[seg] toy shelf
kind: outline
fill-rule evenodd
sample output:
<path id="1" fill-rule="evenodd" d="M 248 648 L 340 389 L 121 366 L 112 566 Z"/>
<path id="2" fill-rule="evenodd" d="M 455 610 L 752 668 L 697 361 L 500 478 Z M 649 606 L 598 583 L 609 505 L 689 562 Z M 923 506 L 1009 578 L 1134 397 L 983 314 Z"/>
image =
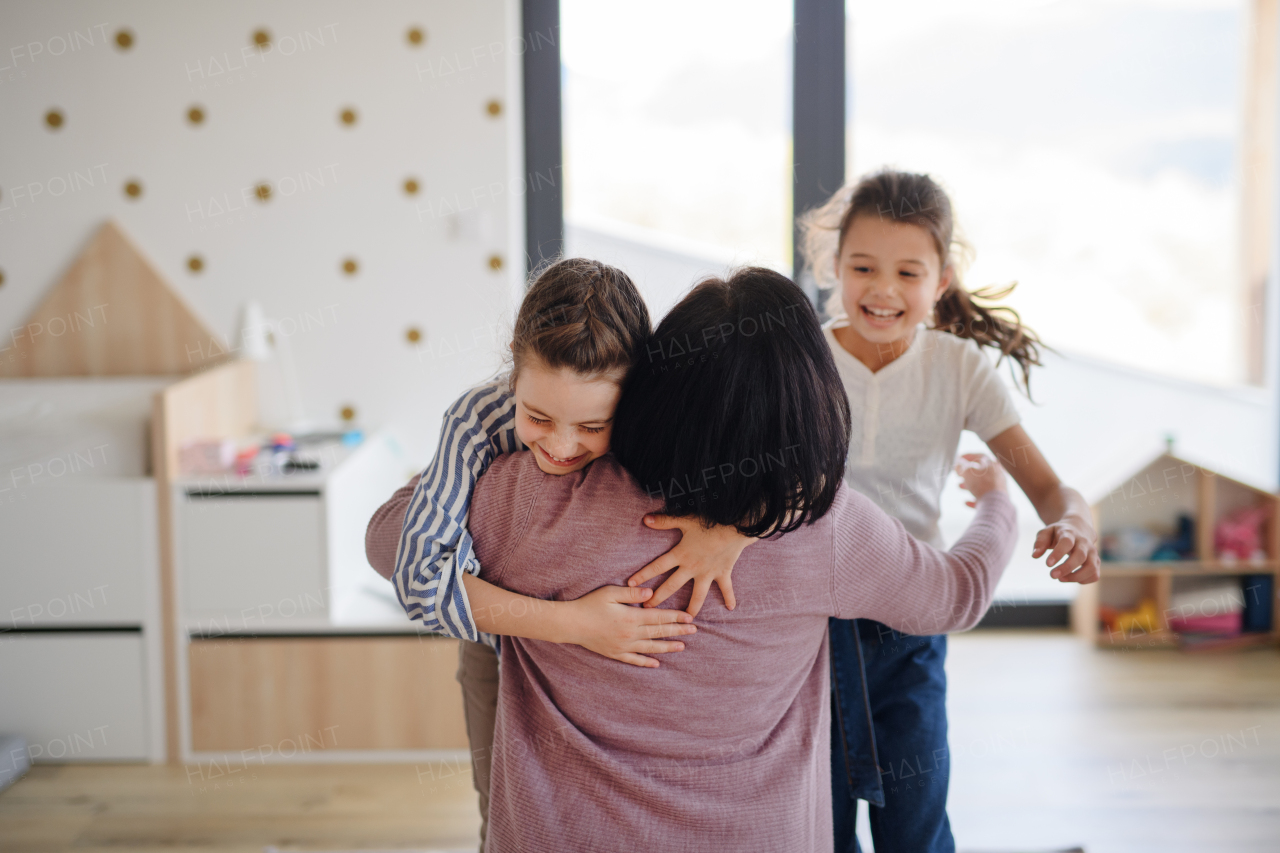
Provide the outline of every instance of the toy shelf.
<path id="1" fill-rule="evenodd" d="M 1131 575 L 1164 574 L 1175 576 L 1239 575 L 1267 574 L 1280 572 L 1280 562 L 1269 560 L 1258 563 L 1242 561 L 1230 562 L 1218 561 L 1204 562 L 1196 560 L 1186 561 L 1163 561 L 1129 562 L 1104 561 L 1102 565 L 1105 574 L 1119 576 Z"/>
<path id="2" fill-rule="evenodd" d="M 1280 498 L 1166 453 L 1154 458 L 1092 506 L 1097 528 L 1120 558 L 1102 561 L 1100 582 L 1082 587 L 1072 607 L 1072 628 L 1104 648 L 1235 648 L 1280 642 L 1280 616 L 1275 595 L 1280 588 Z M 1214 616 L 1235 579 L 1241 580 L 1232 597 L 1242 602 L 1252 593 L 1249 615 L 1268 614 L 1269 629 L 1215 635 L 1210 632 L 1184 635 L 1170 629 L 1170 621 L 1188 615 L 1185 604 L 1175 607 L 1175 598 L 1184 602 L 1204 592 L 1203 605 L 1189 616 Z M 1253 552 L 1248 559 L 1223 559 L 1215 547 L 1234 541 L 1216 536 L 1218 530 L 1257 507 L 1263 519 L 1252 528 Z M 1148 546 L 1181 555 L 1182 559 L 1134 559 Z M 1245 577 L 1266 576 L 1256 584 L 1244 583 Z M 1115 621 L 1110 628 L 1103 620 L 1104 612 Z"/>

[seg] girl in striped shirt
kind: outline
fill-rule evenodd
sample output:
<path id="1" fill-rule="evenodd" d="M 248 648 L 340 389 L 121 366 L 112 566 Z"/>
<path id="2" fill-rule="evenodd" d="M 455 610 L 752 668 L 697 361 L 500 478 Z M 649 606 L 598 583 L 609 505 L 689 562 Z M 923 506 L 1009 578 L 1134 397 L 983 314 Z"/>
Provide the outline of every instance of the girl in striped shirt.
<path id="1" fill-rule="evenodd" d="M 465 393 L 446 412 L 436 456 L 415 482 L 403 488 L 374 515 L 365 537 L 370 564 L 392 580 L 407 614 L 430 629 L 462 640 L 458 673 L 472 753 L 473 781 L 480 796 L 482 848 L 487 818 L 489 767 L 497 699 L 497 634 L 580 645 L 607 657 L 638 666 L 658 667 L 655 655 L 683 650 L 678 637 L 696 630 L 690 623 L 716 581 L 726 603 L 734 604 L 728 573 L 749 541 L 732 528 L 706 528 L 682 519 L 669 524 L 685 529 L 684 539 L 649 568 L 680 566 L 664 586 L 672 592 L 694 579 L 694 595 L 686 611 L 635 608 L 655 593 L 638 587 L 605 587 L 572 602 L 542 601 L 512 593 L 481 580 L 466 519 L 475 484 L 496 455 L 529 448 L 543 472 L 561 476 L 581 469 L 609 451 L 611 426 L 623 379 L 636 359 L 642 357 L 652 328 L 646 305 L 628 276 L 615 268 L 586 259 L 565 259 L 541 272 L 524 297 L 513 331 L 510 373 Z"/>

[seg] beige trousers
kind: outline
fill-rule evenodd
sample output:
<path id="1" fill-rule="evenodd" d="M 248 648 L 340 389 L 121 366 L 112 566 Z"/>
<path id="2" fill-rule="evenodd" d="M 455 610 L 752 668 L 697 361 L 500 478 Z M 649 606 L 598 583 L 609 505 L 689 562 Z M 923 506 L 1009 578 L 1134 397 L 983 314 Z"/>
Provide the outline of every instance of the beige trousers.
<path id="1" fill-rule="evenodd" d="M 473 783 L 479 797 L 479 806 L 481 817 L 479 853 L 484 851 L 489 809 L 490 763 L 494 737 L 498 689 L 498 658 L 493 649 L 480 642 L 459 641 L 459 662 L 456 677 L 462 689 L 466 727 L 470 745 Z"/>

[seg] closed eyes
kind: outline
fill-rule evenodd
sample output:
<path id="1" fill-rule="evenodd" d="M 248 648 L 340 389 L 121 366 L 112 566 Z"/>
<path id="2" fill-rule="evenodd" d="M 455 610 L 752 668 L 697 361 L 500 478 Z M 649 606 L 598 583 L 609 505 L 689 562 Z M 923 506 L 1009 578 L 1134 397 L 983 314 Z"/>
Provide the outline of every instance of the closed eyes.
<path id="1" fill-rule="evenodd" d="M 547 419 L 540 419 L 530 415 L 525 415 L 530 422 L 538 426 L 544 426 L 548 425 L 552 422 Z M 604 431 L 604 427 L 592 427 L 580 426 L 579 429 L 590 434 L 598 434 Z"/>

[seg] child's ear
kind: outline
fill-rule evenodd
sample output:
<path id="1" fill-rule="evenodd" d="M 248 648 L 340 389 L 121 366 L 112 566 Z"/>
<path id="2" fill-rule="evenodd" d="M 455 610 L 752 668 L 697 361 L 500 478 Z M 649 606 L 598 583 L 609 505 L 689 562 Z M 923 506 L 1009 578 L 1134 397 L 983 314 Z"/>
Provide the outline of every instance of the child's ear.
<path id="1" fill-rule="evenodd" d="M 940 276 L 939 283 L 934 300 L 935 304 L 950 287 L 954 279 L 954 267 L 949 263 L 943 270 Z"/>

